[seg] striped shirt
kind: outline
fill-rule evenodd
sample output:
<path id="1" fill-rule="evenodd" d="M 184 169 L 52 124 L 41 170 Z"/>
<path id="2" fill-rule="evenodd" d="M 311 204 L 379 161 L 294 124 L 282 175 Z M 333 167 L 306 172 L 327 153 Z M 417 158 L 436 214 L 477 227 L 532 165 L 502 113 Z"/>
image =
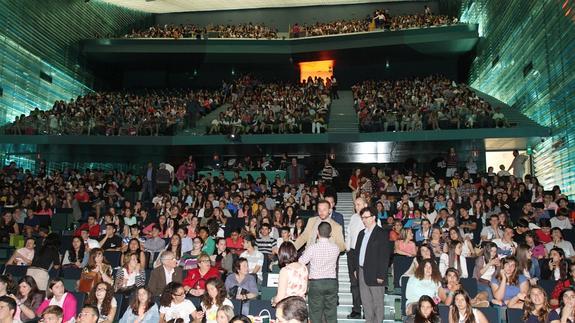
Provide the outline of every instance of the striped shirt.
<path id="1" fill-rule="evenodd" d="M 309 273 L 309 279 L 324 279 L 329 278 L 336 279 L 336 273 L 337 263 L 340 251 L 337 245 L 326 238 L 319 238 L 316 243 L 306 248 L 302 256 L 300 257 L 299 262 L 304 265 L 310 264 Z"/>
<path id="2" fill-rule="evenodd" d="M 266 237 L 261 237 L 257 239 L 256 238 L 256 243 L 258 250 L 259 251 L 265 255 L 267 255 L 272 254 L 272 250 L 277 244 L 277 240 L 274 238 L 270 236 Z"/>

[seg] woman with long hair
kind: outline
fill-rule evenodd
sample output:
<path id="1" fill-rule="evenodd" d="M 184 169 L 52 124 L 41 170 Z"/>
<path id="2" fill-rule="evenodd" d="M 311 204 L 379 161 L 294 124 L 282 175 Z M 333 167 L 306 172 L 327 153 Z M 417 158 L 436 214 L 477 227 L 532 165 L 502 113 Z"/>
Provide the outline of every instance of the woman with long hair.
<path id="1" fill-rule="evenodd" d="M 75 236 L 72 240 L 71 248 L 65 251 L 62 261 L 62 266 L 67 267 L 81 268 L 85 267 L 88 262 L 88 253 L 86 250 L 84 241 L 80 236 Z"/>
<path id="2" fill-rule="evenodd" d="M 205 315 L 206 323 L 217 323 L 217 312 L 219 308 L 225 305 L 231 306 L 233 309 L 233 304 L 227 297 L 227 293 L 224 284 L 220 278 L 214 278 L 207 279 L 206 286 L 206 293 L 202 297 L 201 306 Z"/>
<path id="3" fill-rule="evenodd" d="M 138 260 L 137 254 L 133 253 L 131 254 L 126 254 L 122 257 L 124 258 L 123 262 L 124 264 L 121 269 L 117 270 L 116 273 L 114 289 L 119 293 L 129 295 L 135 288 L 141 287 L 145 285 L 146 276 L 145 271 L 145 267 L 141 266 Z"/>
<path id="4" fill-rule="evenodd" d="M 98 273 L 103 281 L 109 284 L 113 284 L 112 272 L 112 268 L 109 264 L 107 260 L 105 259 L 103 250 L 100 248 L 95 248 L 91 250 L 89 258 L 88 263 L 82 272 L 93 272 Z"/>
<path id="5" fill-rule="evenodd" d="M 57 269 L 60 267 L 60 256 L 59 252 L 60 242 L 60 238 L 58 234 L 54 233 L 50 233 L 44 240 L 43 244 L 40 248 L 38 252 L 35 253 L 32 263 L 28 269 L 26 274 L 30 276 L 34 277 L 37 285 L 40 290 L 46 290 L 49 282 L 49 275 L 48 271 L 52 268 Z"/>
<path id="6" fill-rule="evenodd" d="M 0 221 L 0 240 L 4 242 L 8 242 L 11 235 L 20 235 L 20 230 L 18 225 L 14 219 L 12 212 L 4 212 Z"/>
<path id="7" fill-rule="evenodd" d="M 201 237 L 197 236 L 192 240 L 192 250 L 188 251 L 189 252 L 184 253 L 180 259 L 180 266 L 184 267 L 184 269 L 188 270 L 197 268 L 198 262 L 198 257 L 202 254 L 202 250 L 204 246 L 204 242 Z"/>
<path id="8" fill-rule="evenodd" d="M 548 319 L 550 323 L 571 323 L 575 322 L 575 289 L 569 287 L 561 292 L 559 296 L 561 302 L 559 307 L 551 311 L 549 315 Z"/>
<path id="9" fill-rule="evenodd" d="M 296 247 L 290 242 L 284 242 L 280 247 L 278 251 L 278 258 L 279 266 L 281 269 L 279 275 L 278 287 L 276 296 L 272 300 L 272 304 L 276 304 L 283 299 L 290 296 L 297 296 L 304 297 L 307 291 L 308 275 L 307 267 L 301 264 L 297 260 L 298 257 Z"/>
<path id="10" fill-rule="evenodd" d="M 463 243 L 460 241 L 455 241 L 449 245 L 447 253 L 443 253 L 440 257 L 439 264 L 439 268 L 442 276 L 444 276 L 448 268 L 453 268 L 458 271 L 459 277 L 464 278 L 468 278 L 468 273 L 466 259 L 462 254 L 463 247 Z"/>
<path id="11" fill-rule="evenodd" d="M 234 316 L 234 309 L 231 307 L 227 305 L 223 305 L 218 309 L 216 319 L 217 323 L 229 323 L 230 321 Z"/>
<path id="12" fill-rule="evenodd" d="M 413 315 L 407 318 L 406 323 L 441 323 L 441 319 L 439 315 L 437 306 L 432 298 L 426 295 L 420 296 L 417 306 Z"/>
<path id="13" fill-rule="evenodd" d="M 460 278 L 458 270 L 454 268 L 448 268 L 443 278 L 442 287 L 439 291 L 439 298 L 443 304 L 448 306 L 452 304 L 454 293 L 463 287 L 460 283 Z"/>
<path id="14" fill-rule="evenodd" d="M 498 305 L 503 306 L 505 305 L 511 308 L 522 308 L 523 304 L 522 302 L 524 297 L 528 291 L 529 287 L 529 283 L 526 277 L 518 271 L 517 264 L 517 260 L 511 256 L 501 259 L 501 267 L 498 274 L 491 281 L 491 287 L 493 294 L 493 298 L 492 303 Z"/>
<path id="15" fill-rule="evenodd" d="M 99 318 L 98 323 L 111 323 L 114 321 L 115 315 L 117 311 L 117 303 L 114 297 L 114 291 L 113 286 L 106 282 L 101 282 L 94 285 L 87 298 L 85 304 L 93 305 L 98 308 L 99 314 Z"/>
<path id="16" fill-rule="evenodd" d="M 423 259 L 430 259 L 434 257 L 433 253 L 431 249 L 428 244 L 422 244 L 418 249 L 416 253 L 416 255 L 412 261 L 411 265 L 405 273 L 403 273 L 402 277 L 405 276 L 409 277 L 413 276 L 419 265 Z"/>
<path id="17" fill-rule="evenodd" d="M 462 290 L 455 291 L 453 298 L 453 302 L 450 307 L 449 314 L 449 323 L 488 323 L 487 319 L 483 313 L 479 310 L 472 307 L 470 298 L 466 291 Z"/>
<path id="18" fill-rule="evenodd" d="M 122 317 L 119 321 L 119 323 L 155 323 L 159 322 L 159 312 L 157 306 L 154 301 L 152 293 L 145 287 L 138 287 L 135 292 L 135 294 L 131 301 L 129 306 Z"/>
<path id="19" fill-rule="evenodd" d="M 66 291 L 62 278 L 51 278 L 48 284 L 48 288 L 46 292 L 46 297 L 39 307 L 36 310 L 36 315 L 39 316 L 43 312 L 45 308 L 51 305 L 57 305 L 63 309 L 63 322 L 73 322 L 76 315 L 77 309 L 77 301 L 73 294 Z"/>
<path id="20" fill-rule="evenodd" d="M 167 284 L 162 293 L 160 299 L 160 318 L 159 323 L 166 323 L 172 320 L 182 319 L 184 323 L 190 323 L 190 316 L 191 314 L 194 320 L 200 319 L 204 316 L 203 312 L 194 310 L 197 309 L 189 299 L 186 299 L 186 294 L 183 285 L 177 282 L 172 282 Z"/>
<path id="21" fill-rule="evenodd" d="M 170 251 L 174 254 L 175 258 L 179 261 L 181 259 L 182 255 L 182 240 L 180 236 L 181 235 L 175 234 L 170 238 L 170 243 L 166 245 L 165 250 L 166 251 Z M 161 252 L 160 254 L 154 263 L 154 268 L 161 266 Z"/>
<path id="22" fill-rule="evenodd" d="M 539 267 L 539 263 L 537 259 L 533 256 L 530 248 L 526 244 L 522 244 L 517 247 L 516 251 L 516 255 L 518 270 L 522 274 L 529 279 L 531 285 L 536 285 L 538 280 L 541 278 L 541 271 Z"/>
<path id="23" fill-rule="evenodd" d="M 131 254 L 136 254 L 141 267 L 144 268 L 147 266 L 147 258 L 145 253 L 142 249 L 141 246 L 141 242 L 137 238 L 133 238 L 131 239 L 130 239 L 127 245 L 126 249 L 123 253 L 123 257 L 121 259 L 121 265 L 124 265 L 123 261 L 124 261 L 126 255 Z"/>
<path id="24" fill-rule="evenodd" d="M 400 232 L 400 238 L 394 242 L 394 253 L 398 255 L 402 255 L 410 257 L 414 257 L 416 254 L 416 246 L 413 240 L 414 236 L 412 230 L 408 228 L 403 228 Z"/>
<path id="25" fill-rule="evenodd" d="M 554 288 L 550 298 L 550 305 L 555 309 L 560 303 L 561 299 L 560 294 L 565 290 L 571 288 L 575 290 L 575 263 L 569 266 L 569 272 L 562 280 L 558 281 Z"/>
<path id="26" fill-rule="evenodd" d="M 16 313 L 15 317 L 19 317 L 22 322 L 34 319 L 36 316 L 35 312 L 43 301 L 43 295 L 39 290 L 33 277 L 29 276 L 23 276 L 18 282 L 18 286 L 17 291 L 15 295 L 17 302 L 21 304 Z"/>
<path id="27" fill-rule="evenodd" d="M 303 232 L 305 230 L 306 222 L 303 218 L 298 216 L 296 219 L 294 227 L 293 227 L 291 235 L 292 235 L 292 239 L 296 240 Z"/>
<path id="28" fill-rule="evenodd" d="M 500 266 L 500 260 L 497 254 L 497 245 L 492 242 L 486 242 L 483 246 L 483 253 L 476 258 L 473 276 L 478 282 L 478 292 L 486 294 L 486 298 L 489 302 L 493 299 L 493 295 L 491 287 L 491 281 L 497 271 L 498 273 Z"/>
<path id="29" fill-rule="evenodd" d="M 568 263 L 566 259 L 564 249 L 557 247 L 553 247 L 549 252 L 549 261 L 543 265 L 541 269 L 541 278 L 543 279 L 559 281 L 564 277 L 567 277 Z"/>
<path id="30" fill-rule="evenodd" d="M 440 257 L 443 252 L 444 244 L 442 233 L 440 227 L 436 225 L 434 225 L 431 232 L 431 238 L 428 243 L 429 246 L 433 252 L 434 257 Z"/>
<path id="31" fill-rule="evenodd" d="M 437 265 L 433 259 L 423 259 L 415 272 L 414 276 L 409 278 L 406 288 L 406 310 L 407 314 L 413 314 L 413 307 L 422 295 L 427 295 L 437 299 L 438 296 L 439 288 L 441 288 L 441 275 Z"/>
<path id="32" fill-rule="evenodd" d="M 5 275 L 0 275 L 0 296 L 7 296 L 12 295 L 14 294 L 16 289 L 16 285 L 13 279 L 11 274 L 3 274 Z"/>
<path id="33" fill-rule="evenodd" d="M 534 257 L 539 260 L 547 257 L 547 251 L 544 245 L 539 241 L 539 237 L 537 235 L 534 231 L 529 231 L 525 233 L 525 242 L 530 249 L 533 257 Z"/>
<path id="34" fill-rule="evenodd" d="M 469 238 L 464 239 L 462 234 L 460 228 L 456 227 L 450 227 L 447 232 L 447 238 L 445 241 L 443 252 L 448 253 L 449 248 L 451 244 L 459 242 L 463 243 L 462 248 L 462 254 L 464 257 L 468 257 L 474 256 L 474 248 L 472 243 Z"/>
<path id="35" fill-rule="evenodd" d="M 523 307 L 524 313 L 522 318 L 525 322 L 534 323 L 547 323 L 549 316 L 550 308 L 549 304 L 547 300 L 547 294 L 543 288 L 536 285 L 531 287 L 525 298 Z"/>

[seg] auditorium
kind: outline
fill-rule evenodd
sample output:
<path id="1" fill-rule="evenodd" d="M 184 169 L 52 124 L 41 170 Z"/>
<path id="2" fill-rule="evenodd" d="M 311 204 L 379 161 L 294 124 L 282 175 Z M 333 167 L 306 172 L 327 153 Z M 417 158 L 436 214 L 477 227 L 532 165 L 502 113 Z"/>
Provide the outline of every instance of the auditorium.
<path id="1" fill-rule="evenodd" d="M 0 0 L 0 323 L 517 323 L 575 323 L 575 0 Z"/>

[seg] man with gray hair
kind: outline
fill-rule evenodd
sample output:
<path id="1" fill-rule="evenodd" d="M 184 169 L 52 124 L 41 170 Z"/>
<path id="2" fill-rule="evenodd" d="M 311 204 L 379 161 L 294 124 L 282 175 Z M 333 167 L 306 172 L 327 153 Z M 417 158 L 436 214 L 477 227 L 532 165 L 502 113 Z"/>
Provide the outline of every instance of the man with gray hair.
<path id="1" fill-rule="evenodd" d="M 302 297 L 296 296 L 291 296 L 284 299 L 277 303 L 276 308 L 276 318 L 278 323 L 308 323 L 308 309 L 305 301 Z"/>
<path id="2" fill-rule="evenodd" d="M 171 282 L 175 282 L 182 283 L 183 277 L 183 273 L 182 268 L 178 266 L 178 261 L 172 251 L 166 250 L 161 254 L 160 259 L 162 265 L 156 268 L 151 272 L 150 276 L 149 285 L 149 289 L 154 296 L 160 296 L 166 285 Z"/>

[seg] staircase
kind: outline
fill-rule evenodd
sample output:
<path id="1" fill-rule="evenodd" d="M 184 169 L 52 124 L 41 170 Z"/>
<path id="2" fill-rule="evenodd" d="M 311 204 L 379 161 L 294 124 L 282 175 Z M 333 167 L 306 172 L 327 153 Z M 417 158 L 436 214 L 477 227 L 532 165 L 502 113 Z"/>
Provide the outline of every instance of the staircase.
<path id="1" fill-rule="evenodd" d="M 339 304 L 337 312 L 338 318 L 338 322 L 346 322 L 353 323 L 366 321 L 362 319 L 347 319 L 347 315 L 351 313 L 352 307 L 352 297 L 350 289 L 350 283 L 347 265 L 348 260 L 346 255 L 342 255 L 339 260 L 338 276 L 339 288 Z M 337 211 L 343 214 L 346 229 L 349 223 L 354 208 L 351 193 L 347 192 L 337 194 Z M 397 295 L 386 294 L 384 299 L 385 303 L 385 311 L 384 322 L 388 323 L 392 322 L 396 322 L 396 303 L 398 306 L 400 297 Z"/>
<path id="2" fill-rule="evenodd" d="M 332 100 L 328 131 L 329 133 L 346 134 L 358 134 L 359 132 L 358 119 L 355 111 L 353 107 L 353 96 L 352 92 L 348 90 L 349 91 L 338 91 L 340 99 L 336 100 Z"/>

